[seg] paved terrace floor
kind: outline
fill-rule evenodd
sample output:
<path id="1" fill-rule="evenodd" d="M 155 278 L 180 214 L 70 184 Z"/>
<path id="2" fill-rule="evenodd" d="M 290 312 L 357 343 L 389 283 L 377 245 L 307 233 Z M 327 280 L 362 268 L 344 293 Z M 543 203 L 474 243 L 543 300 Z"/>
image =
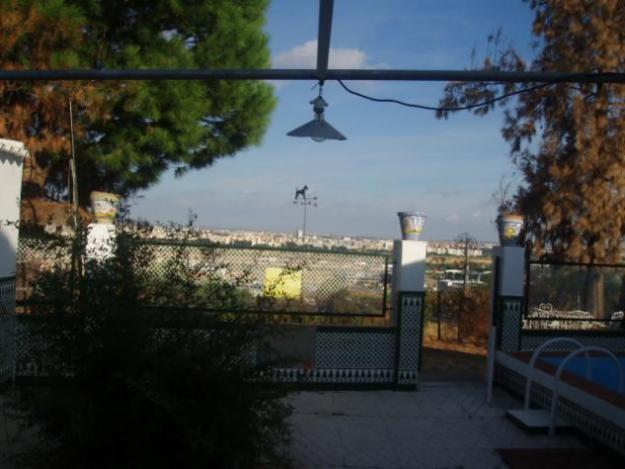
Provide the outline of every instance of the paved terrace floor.
<path id="1" fill-rule="evenodd" d="M 293 434 L 291 453 L 296 468 L 420 468 L 487 469 L 512 467 L 503 461 L 496 449 L 536 449 L 544 451 L 515 451 L 513 467 L 549 468 L 562 467 L 547 461 L 549 457 L 561 460 L 563 455 L 583 455 L 594 458 L 594 454 L 574 434 L 552 436 L 527 434 L 504 416 L 506 408 L 520 408 L 522 403 L 501 389 L 496 389 L 492 404 L 485 403 L 485 385 L 481 383 L 429 383 L 421 384 L 417 392 L 372 391 L 302 392 L 289 396 L 295 411 L 292 416 Z M 612 467 L 612 462 L 602 463 L 594 459 L 590 465 L 576 465 L 568 467 Z"/>
<path id="2" fill-rule="evenodd" d="M 625 468 L 623 460 L 598 461 L 585 444 L 573 435 L 557 435 L 553 439 L 543 435 L 530 435 L 519 429 L 504 416 L 505 408 L 519 408 L 522 402 L 496 387 L 493 403 L 485 404 L 485 386 L 481 383 L 470 382 L 438 383 L 430 382 L 421 384 L 417 392 L 370 391 L 304 392 L 290 394 L 289 399 L 294 408 L 291 420 L 293 433 L 290 451 L 294 468 L 357 468 L 492 469 L 496 468 L 531 469 Z M 0 415 L 0 469 L 16 469 L 21 466 L 10 456 L 13 452 L 23 450 L 24 441 L 11 441 L 17 434 L 17 427 Z M 511 454 L 518 464 L 507 465 L 496 450 L 501 449 L 542 449 L 547 453 Z M 584 453 L 591 453 L 591 463 L 584 464 Z M 567 454 L 570 461 L 562 461 Z"/>

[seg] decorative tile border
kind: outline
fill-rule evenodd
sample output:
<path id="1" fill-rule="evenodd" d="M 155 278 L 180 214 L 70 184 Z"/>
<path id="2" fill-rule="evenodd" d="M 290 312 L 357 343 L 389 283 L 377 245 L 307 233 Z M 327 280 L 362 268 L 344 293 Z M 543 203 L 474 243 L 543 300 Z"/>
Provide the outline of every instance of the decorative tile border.
<path id="1" fill-rule="evenodd" d="M 375 385 L 387 387 L 397 387 L 414 388 L 417 384 L 422 342 L 424 293 L 400 293 L 400 305 L 397 326 L 384 328 L 370 327 L 317 327 L 314 343 L 314 358 L 310 364 L 292 367 L 277 367 L 259 377 L 261 381 L 284 383 L 313 384 Z M 27 325 L 20 324 L 15 343 L 19 360 L 17 372 L 21 376 L 37 377 L 46 375 L 46 364 L 37 360 L 33 361 L 28 353 L 32 345 L 32 338 Z M 257 350 L 253 347 L 245 352 L 251 361 L 256 362 L 258 358 Z"/>
<path id="2" fill-rule="evenodd" d="M 259 375 L 261 380 L 274 381 L 284 383 L 315 384 L 393 384 L 394 380 L 394 370 L 390 368 L 349 368 L 345 369 L 337 368 L 274 368 L 270 372 Z"/>
<path id="3" fill-rule="evenodd" d="M 563 336 L 576 338 L 585 345 L 600 346 L 612 350 L 625 350 L 625 331 L 621 334 L 614 334 L 610 335 L 602 334 L 593 335 L 591 331 L 582 331 L 584 334 L 578 334 L 574 331 L 547 331 L 550 333 L 542 333 L 546 331 L 541 331 L 537 334 L 530 331 L 521 331 L 521 350 L 533 350 L 537 348 L 544 342 L 550 339 Z"/>
<path id="4" fill-rule="evenodd" d="M 523 297 L 499 297 L 497 303 L 497 312 L 496 314 L 498 325 L 497 349 L 508 352 L 519 350 L 521 342 L 521 331 L 523 308 Z"/>
<path id="5" fill-rule="evenodd" d="M 399 304 L 401 305 L 398 317 L 398 331 L 397 364 L 397 385 L 416 385 L 421 361 L 421 354 L 423 330 L 423 312 L 425 292 L 399 292 Z"/>

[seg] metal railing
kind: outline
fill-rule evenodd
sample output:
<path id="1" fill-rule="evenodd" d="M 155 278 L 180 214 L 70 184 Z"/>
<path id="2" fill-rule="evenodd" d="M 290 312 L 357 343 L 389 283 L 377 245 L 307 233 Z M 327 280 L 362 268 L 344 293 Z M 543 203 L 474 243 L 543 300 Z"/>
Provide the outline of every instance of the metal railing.
<path id="1" fill-rule="evenodd" d="M 139 278 L 152 287 L 151 294 L 146 296 L 146 307 L 159 308 L 181 305 L 178 296 L 186 294 L 183 285 L 177 290 L 177 283 L 183 283 L 175 275 L 183 268 L 187 275 L 184 280 L 193 282 L 193 297 L 185 297 L 185 307 L 217 312 L 233 312 L 276 313 L 294 315 L 376 317 L 384 317 L 390 310 L 389 292 L 390 258 L 388 254 L 295 248 L 235 247 L 216 245 L 206 243 L 144 240 L 138 245 L 140 262 L 135 266 Z M 69 253 L 50 240 L 35 238 L 22 238 L 18 252 L 18 295 L 22 303 L 27 302 L 35 279 L 43 272 L 49 271 L 59 264 L 69 262 Z"/>
<path id="2" fill-rule="evenodd" d="M 560 262 L 541 262 L 529 260 L 527 264 L 525 309 L 523 317 L 523 330 L 622 330 L 625 326 L 624 316 L 625 304 L 625 265 L 617 264 L 591 264 Z"/>

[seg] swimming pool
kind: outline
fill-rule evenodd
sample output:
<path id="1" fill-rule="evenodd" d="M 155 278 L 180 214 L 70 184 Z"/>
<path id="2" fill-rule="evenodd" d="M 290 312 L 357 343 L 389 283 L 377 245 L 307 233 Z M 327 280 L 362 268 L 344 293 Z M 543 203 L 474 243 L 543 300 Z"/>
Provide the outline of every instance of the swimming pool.
<path id="1" fill-rule="evenodd" d="M 607 389 L 618 392 L 618 369 L 612 358 L 605 356 L 594 356 L 590 355 L 589 359 L 591 363 L 591 373 L 589 381 Z M 585 356 L 576 356 L 569 361 L 563 370 L 582 378 L 587 379 L 586 375 L 587 359 Z M 551 355 L 541 356 L 540 360 L 550 364 L 557 368 L 564 359 L 564 355 Z M 619 356 L 618 359 L 625 370 L 625 356 Z"/>
<path id="2" fill-rule="evenodd" d="M 495 378 L 496 382 L 522 397 L 526 394 L 527 376 L 531 376 L 530 396 L 532 405 L 549 411 L 556 386 L 558 390 L 557 412 L 558 418 L 564 419 L 572 426 L 625 455 L 625 395 L 617 391 L 617 368 L 608 356 L 590 353 L 592 371 L 591 380 L 586 379 L 586 357 L 582 355 L 572 358 L 567 365 L 557 385 L 555 377 L 558 366 L 570 352 L 545 351 L 531 368 L 530 363 L 532 352 L 508 352 L 496 351 L 495 356 Z M 617 352 L 618 362 L 625 366 L 625 353 Z"/>

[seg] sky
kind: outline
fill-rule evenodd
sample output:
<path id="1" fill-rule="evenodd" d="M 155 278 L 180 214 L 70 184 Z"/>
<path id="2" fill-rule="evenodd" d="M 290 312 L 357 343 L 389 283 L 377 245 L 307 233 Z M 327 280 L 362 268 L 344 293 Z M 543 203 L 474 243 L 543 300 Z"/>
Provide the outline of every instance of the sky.
<path id="1" fill-rule="evenodd" d="M 310 195 L 318 196 L 318 206 L 309 208 L 307 232 L 311 233 L 396 238 L 400 236 L 397 211 L 416 210 L 427 214 L 423 237 L 429 240 L 452 239 L 461 232 L 468 232 L 481 241 L 495 241 L 496 206 L 492 197 L 502 177 L 519 180 L 508 157 L 508 146 L 501 136 L 502 111 L 496 111 L 483 118 L 461 112 L 445 120 L 436 120 L 434 113 L 383 103 L 374 103 L 346 93 L 336 82 L 326 82 L 323 93 L 330 106 L 325 111 L 326 120 L 348 137 L 346 141 L 313 142 L 309 139 L 286 137 L 287 132 L 313 118 L 309 101 L 318 94 L 313 81 L 272 82 L 278 102 L 262 145 L 244 150 L 232 158 L 221 158 L 211 167 L 190 172 L 179 178 L 167 172 L 158 184 L 140 194 L 133 202 L 132 215 L 155 222 L 184 221 L 190 212 L 196 213 L 199 227 L 293 232 L 302 227 L 302 207 L 292 204 L 295 189 L 307 184 Z M 471 51 L 485 52 L 487 35 L 501 28 L 509 42 L 531 60 L 531 12 L 526 2 L 516 0 L 335 0 L 330 59 L 330 68 L 439 69 L 465 69 L 471 67 Z M 316 61 L 316 40 L 319 7 L 317 0 L 273 0 L 266 17 L 273 68 L 314 68 Z M 443 83 L 359 82 L 346 83 L 353 89 L 375 97 L 399 99 L 413 103 L 436 105 L 442 95 Z"/>

